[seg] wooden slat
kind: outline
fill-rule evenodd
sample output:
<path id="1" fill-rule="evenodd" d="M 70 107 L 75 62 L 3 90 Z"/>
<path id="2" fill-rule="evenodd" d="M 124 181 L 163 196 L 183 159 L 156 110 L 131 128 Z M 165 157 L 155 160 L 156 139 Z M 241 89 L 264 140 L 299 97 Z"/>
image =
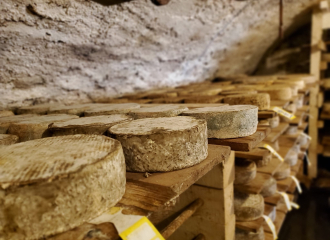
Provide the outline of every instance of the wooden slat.
<path id="1" fill-rule="evenodd" d="M 271 161 L 270 161 L 268 165 L 262 167 L 258 167 L 257 170 L 257 172 L 263 173 L 271 175 L 274 175 L 275 173 L 281 165 L 282 163 L 283 162 L 278 159 L 279 158 L 273 157 Z"/>
<path id="2" fill-rule="evenodd" d="M 237 228 L 248 231 L 253 232 L 255 233 L 259 231 L 259 230 L 262 226 L 264 222 L 264 220 L 263 218 L 259 218 L 259 219 L 253 221 L 245 222 L 241 222 L 237 221 L 236 224 L 236 228 Z"/>
<path id="3" fill-rule="evenodd" d="M 262 190 L 264 187 L 266 182 L 269 181 L 272 176 L 268 174 L 262 173 L 257 172 L 256 177 L 248 183 L 247 184 L 243 184 L 235 185 L 235 190 L 242 192 L 254 194 L 259 194 Z"/>
<path id="4" fill-rule="evenodd" d="M 265 138 L 265 141 L 273 142 L 277 140 L 288 128 L 289 127 L 289 123 L 285 123 L 281 122 L 278 127 L 272 129 L 270 134 Z"/>
<path id="5" fill-rule="evenodd" d="M 271 110 L 265 110 L 263 111 L 259 111 L 258 114 L 258 119 L 266 119 L 273 118 L 277 116 L 277 113 Z"/>
<path id="6" fill-rule="evenodd" d="M 250 151 L 258 146 L 261 141 L 271 132 L 271 128 L 258 128 L 257 132 L 250 136 L 241 138 L 229 139 L 217 139 L 211 138 L 208 140 L 210 145 L 211 144 L 229 146 L 230 146 L 232 150 L 237 151 Z"/>

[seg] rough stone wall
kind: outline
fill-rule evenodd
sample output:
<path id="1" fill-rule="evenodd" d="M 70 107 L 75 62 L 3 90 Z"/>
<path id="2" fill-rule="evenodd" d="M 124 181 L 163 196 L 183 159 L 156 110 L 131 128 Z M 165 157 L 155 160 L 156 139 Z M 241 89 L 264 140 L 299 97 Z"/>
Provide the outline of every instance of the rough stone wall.
<path id="1" fill-rule="evenodd" d="M 15 103 L 32 104 L 38 102 L 80 102 L 97 101 L 131 92 L 169 86 L 175 86 L 208 79 L 217 75 L 227 75 L 253 72 L 265 52 L 278 37 L 278 0 L 249 0 L 245 1 L 227 0 L 172 0 L 167 6 L 157 7 L 148 0 L 135 0 L 116 5 L 105 6 L 89 0 L 0 0 L 0 100 L 2 104 Z M 309 18 L 308 14 L 300 14 L 311 6 L 314 0 L 284 0 L 285 29 L 294 23 L 299 25 L 300 18 Z"/>

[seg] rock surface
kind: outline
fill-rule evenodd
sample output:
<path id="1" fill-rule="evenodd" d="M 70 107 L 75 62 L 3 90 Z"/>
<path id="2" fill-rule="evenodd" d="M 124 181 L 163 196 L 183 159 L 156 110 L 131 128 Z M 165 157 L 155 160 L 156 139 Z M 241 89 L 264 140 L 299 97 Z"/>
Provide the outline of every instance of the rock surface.
<path id="1" fill-rule="evenodd" d="M 52 102 L 74 103 L 79 102 L 103 101 L 111 97 L 140 90 L 185 84 L 204 80 L 217 76 L 244 73 L 252 73 L 265 52 L 278 38 L 278 1 L 268 0 L 253 1 L 217 0 L 174 0 L 165 6 L 157 7 L 149 0 L 130 1 L 115 5 L 103 5 L 93 1 L 79 0 L 1 0 L 0 5 L 0 92 L 2 104 L 21 103 L 28 105 L 35 103 Z M 308 9 L 314 1 L 309 0 L 286 1 L 284 11 L 284 30 L 295 29 L 309 20 Z"/>

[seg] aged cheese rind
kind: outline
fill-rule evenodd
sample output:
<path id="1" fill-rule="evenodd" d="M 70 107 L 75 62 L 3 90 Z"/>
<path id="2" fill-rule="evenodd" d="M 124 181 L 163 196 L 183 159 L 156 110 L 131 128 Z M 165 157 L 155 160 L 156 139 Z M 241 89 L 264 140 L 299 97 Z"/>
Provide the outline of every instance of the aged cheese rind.
<path id="1" fill-rule="evenodd" d="M 69 136 L 41 139 L 13 145 L 3 148 L 0 154 L 1 163 L 0 174 L 0 203 L 0 234 L 4 239 L 27 240 L 38 239 L 69 230 L 99 215 L 108 210 L 118 202 L 124 194 L 126 181 L 126 176 L 124 157 L 120 143 L 113 139 L 104 136 L 86 135 Z"/>
<path id="2" fill-rule="evenodd" d="M 48 110 L 49 112 L 50 107 L 51 107 L 56 105 L 50 104 L 39 104 L 41 105 L 26 106 L 18 108 L 17 113 L 17 114 L 21 115 L 22 114 L 41 114 L 39 115 L 47 114 Z"/>
<path id="3" fill-rule="evenodd" d="M 262 217 L 262 216 L 264 212 L 264 198 L 259 194 L 249 194 L 236 191 L 235 190 L 234 197 L 234 209 L 237 221 L 252 221 Z"/>
<path id="4" fill-rule="evenodd" d="M 80 116 L 86 111 L 94 107 L 98 107 L 100 105 L 98 104 L 80 104 L 78 105 L 60 106 L 56 106 L 50 107 L 50 108 L 47 114 L 67 114 Z"/>
<path id="5" fill-rule="evenodd" d="M 277 183 L 276 181 L 272 176 L 269 180 L 264 182 L 264 185 L 262 191 L 260 193 L 263 197 L 267 197 L 271 196 L 275 194 L 277 190 Z"/>
<path id="6" fill-rule="evenodd" d="M 199 119 L 204 119 L 207 121 L 208 135 L 209 138 L 219 138 L 217 139 L 235 138 L 249 136 L 255 133 L 257 129 L 258 119 L 258 107 L 250 105 L 236 105 L 232 106 L 209 107 L 194 109 L 187 111 L 183 112 L 182 115 L 190 116 L 195 117 Z"/>
<path id="7" fill-rule="evenodd" d="M 51 137 L 51 133 L 48 128 L 50 124 L 54 123 L 55 122 L 64 121 L 77 118 L 79 117 L 74 115 L 57 114 L 53 114 L 55 115 L 33 116 L 29 117 L 24 119 L 25 120 L 18 121 L 14 123 L 11 123 L 8 129 L 8 133 L 11 134 L 15 135 L 19 137 L 19 142 L 21 142 L 38 139 L 47 137 Z"/>
<path id="8" fill-rule="evenodd" d="M 205 120 L 196 119 L 191 117 L 181 117 L 159 118 L 149 118 L 136 120 L 126 123 L 116 125 L 110 128 L 110 132 L 115 135 L 117 139 L 121 142 L 125 155 L 127 170 L 137 172 L 166 172 L 186 168 L 197 164 L 204 160 L 208 154 L 207 128 Z"/>
<path id="9" fill-rule="evenodd" d="M 94 107 L 91 109 L 84 112 L 84 115 L 87 116 L 98 116 L 103 115 L 120 114 L 124 114 L 129 112 L 134 109 L 140 108 L 140 105 L 135 103 L 124 103 L 120 104 L 105 104 Z"/>
<path id="10" fill-rule="evenodd" d="M 261 110 L 266 110 L 270 108 L 270 98 L 269 94 L 265 93 L 261 93 L 259 94 L 246 94 L 232 95 L 225 97 L 223 101 L 224 103 L 228 103 L 230 105 L 253 105 L 258 107 L 260 111 Z"/>
<path id="11" fill-rule="evenodd" d="M 0 110 L 0 117 L 5 117 L 12 116 L 15 114 L 11 111 L 5 110 Z"/>
<path id="12" fill-rule="evenodd" d="M 28 119 L 29 118 L 33 116 L 38 116 L 34 114 L 27 114 L 25 115 L 16 115 L 5 117 L 0 118 L 0 134 L 4 134 L 7 133 L 9 126 L 13 123 Z"/>
<path id="13" fill-rule="evenodd" d="M 150 118 L 170 117 L 174 117 L 179 115 L 180 114 L 184 111 L 188 110 L 188 108 L 184 106 L 176 105 L 172 105 L 168 104 L 170 105 L 164 105 L 152 106 L 148 108 L 141 108 L 132 110 L 129 114 L 131 116 L 135 119 Z"/>
<path id="14" fill-rule="evenodd" d="M 287 162 L 290 166 L 293 166 L 297 164 L 298 160 L 298 153 L 297 151 L 292 149 L 293 150 L 290 150 L 287 154 L 284 159 L 286 163 Z"/>
<path id="15" fill-rule="evenodd" d="M 257 170 L 256 163 L 250 160 L 246 159 L 242 159 L 236 158 L 235 161 L 235 184 L 247 184 L 247 183 L 255 178 Z"/>
<path id="16" fill-rule="evenodd" d="M 88 117 L 84 117 L 76 119 L 72 119 L 67 121 L 57 122 L 54 123 L 49 126 L 53 136 L 73 135 L 76 134 L 90 134 L 101 135 L 107 132 L 108 129 L 113 126 L 120 123 L 133 120 L 131 117 L 121 114 L 116 114 L 112 115 L 100 116 Z"/>

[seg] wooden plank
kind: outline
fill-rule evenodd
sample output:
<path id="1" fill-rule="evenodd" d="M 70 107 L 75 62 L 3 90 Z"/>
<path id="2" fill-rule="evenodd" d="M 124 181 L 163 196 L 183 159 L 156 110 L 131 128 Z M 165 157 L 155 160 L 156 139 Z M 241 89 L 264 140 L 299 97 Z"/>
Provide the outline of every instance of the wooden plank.
<path id="1" fill-rule="evenodd" d="M 235 185 L 235 190 L 242 192 L 254 194 L 258 194 L 262 191 L 264 187 L 266 182 L 270 180 L 272 176 L 268 174 L 257 172 L 256 177 L 248 183 L 247 184 L 243 184 Z"/>
<path id="2" fill-rule="evenodd" d="M 265 149 L 256 148 L 248 152 L 236 151 L 235 154 L 236 158 L 249 159 L 255 161 L 258 167 L 258 162 L 260 161 L 262 162 L 269 161 L 268 159 L 270 158 L 272 154 L 271 153 L 269 150 Z"/>
<path id="3" fill-rule="evenodd" d="M 287 123 L 281 122 L 278 127 L 272 129 L 270 134 L 265 138 L 265 141 L 273 142 L 277 140 L 288 128 L 289 127 L 289 123 Z"/>
<path id="4" fill-rule="evenodd" d="M 278 235 L 280 231 L 285 219 L 286 214 L 280 211 L 276 211 L 276 218 L 274 222 L 275 228 L 277 232 Z M 264 228 L 265 232 L 271 233 L 271 231 L 269 227 L 267 226 L 269 225 L 264 224 Z"/>
<path id="5" fill-rule="evenodd" d="M 283 162 L 278 159 L 279 158 L 273 157 L 271 161 L 270 161 L 268 165 L 262 167 L 258 167 L 257 170 L 257 172 L 268 174 L 272 176 L 273 176 L 280 166 L 281 166 L 282 163 Z"/>
<path id="6" fill-rule="evenodd" d="M 318 88 L 314 88 L 311 92 L 310 97 L 310 104 L 311 108 L 310 111 L 310 115 L 313 116 L 309 118 L 309 136 L 312 138 L 309 150 L 309 159 L 311 163 L 311 164 L 308 168 L 308 177 L 313 178 L 317 177 L 317 153 L 318 141 L 317 143 L 318 135 L 318 127 L 317 129 L 318 113 L 317 100 Z"/>
<path id="7" fill-rule="evenodd" d="M 277 193 L 272 196 L 264 198 L 265 203 L 275 206 L 277 206 L 279 201 L 283 198 L 281 194 Z"/>
<path id="8" fill-rule="evenodd" d="M 255 233 L 259 231 L 259 230 L 262 226 L 264 222 L 264 219 L 262 218 L 260 218 L 253 221 L 245 222 L 241 222 L 237 221 L 236 224 L 236 228 L 248 231 L 253 232 Z"/>
<path id="9" fill-rule="evenodd" d="M 306 131 L 307 128 L 309 123 L 307 122 L 303 122 L 299 127 L 298 125 L 298 129 L 301 130 Z"/>
<path id="10" fill-rule="evenodd" d="M 235 176 L 235 152 L 231 151 L 230 157 L 220 164 L 216 166 L 209 172 L 196 182 L 195 185 L 199 185 L 213 188 L 217 189 L 221 189 L 225 188 L 229 185 L 234 182 Z"/>
<path id="11" fill-rule="evenodd" d="M 258 119 L 266 119 L 273 118 L 277 116 L 277 113 L 271 110 L 265 110 L 261 111 L 258 111 Z"/>
<path id="12" fill-rule="evenodd" d="M 153 212 L 168 202 L 175 197 L 179 195 L 187 189 L 218 164 L 225 161 L 230 156 L 230 148 L 223 146 L 209 145 L 209 153 L 207 159 L 195 166 L 181 170 L 164 173 L 155 173 L 146 178 L 144 173 L 135 173 L 127 172 L 127 182 L 126 191 L 118 206 L 130 209 L 134 209 L 140 212 L 144 212 L 146 214 L 149 212 Z"/>
<path id="13" fill-rule="evenodd" d="M 291 185 L 293 181 L 294 180 L 290 177 L 287 178 L 282 180 L 278 180 L 277 183 L 277 185 L 278 191 L 282 192 L 286 192 L 289 188 Z"/>
<path id="14" fill-rule="evenodd" d="M 263 127 L 265 128 L 258 128 L 256 133 L 250 136 L 246 137 L 231 139 L 219 139 L 209 138 L 208 140 L 210 145 L 211 144 L 229 146 L 230 146 L 232 150 L 237 151 L 250 151 L 256 147 L 257 147 L 260 142 L 271 132 L 271 128 L 267 128 Z"/>

